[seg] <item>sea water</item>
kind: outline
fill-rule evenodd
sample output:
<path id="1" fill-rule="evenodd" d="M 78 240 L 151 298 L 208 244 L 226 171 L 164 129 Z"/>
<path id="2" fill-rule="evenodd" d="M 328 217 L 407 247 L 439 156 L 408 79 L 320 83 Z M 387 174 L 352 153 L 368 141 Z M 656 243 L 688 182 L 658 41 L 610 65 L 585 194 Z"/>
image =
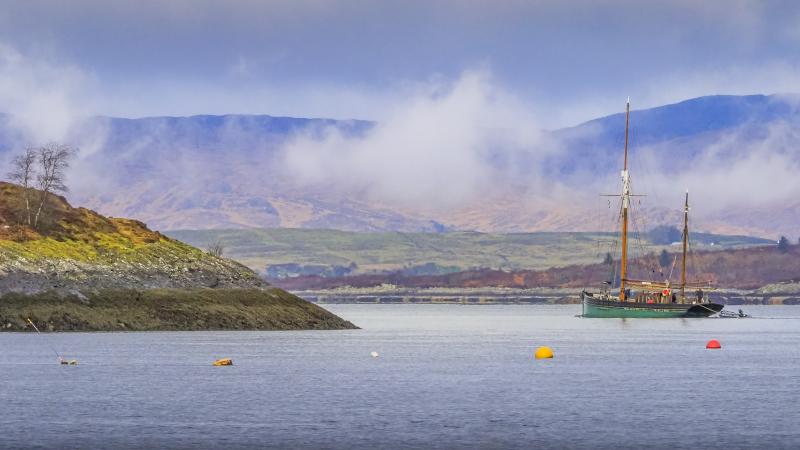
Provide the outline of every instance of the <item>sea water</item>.
<path id="1" fill-rule="evenodd" d="M 765 306 L 744 308 L 754 319 L 581 319 L 579 306 L 329 305 L 329 309 L 363 328 L 349 331 L 74 333 L 0 333 L 0 448 L 329 448 L 333 449 L 472 448 L 800 448 L 800 307 Z M 535 348 L 546 345 L 556 353 L 553 360 L 534 360 Z M 80 363 L 76 366 L 59 366 L 51 348 Z M 212 367 L 210 363 L 221 357 L 233 358 L 234 367 Z M 722 342 L 722 350 L 705 350 L 705 343 L 712 338 Z"/>

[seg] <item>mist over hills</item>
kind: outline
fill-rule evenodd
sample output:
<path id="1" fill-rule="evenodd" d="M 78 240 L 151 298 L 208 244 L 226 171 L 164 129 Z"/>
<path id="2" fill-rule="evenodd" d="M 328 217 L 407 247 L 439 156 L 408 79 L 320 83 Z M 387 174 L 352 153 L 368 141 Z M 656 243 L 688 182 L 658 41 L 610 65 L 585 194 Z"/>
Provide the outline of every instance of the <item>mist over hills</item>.
<path id="1" fill-rule="evenodd" d="M 736 132 L 746 140 L 764 139 L 770 127 L 780 123 L 796 124 L 800 116 L 800 95 L 756 95 L 740 96 L 718 95 L 696 98 L 673 104 L 633 112 L 630 133 L 632 152 L 655 146 L 662 148 L 669 146 L 670 156 L 674 162 L 690 162 L 724 137 L 724 133 Z M 624 112 L 585 122 L 575 127 L 554 131 L 574 155 L 591 156 L 594 163 L 618 163 L 621 144 L 624 140 Z M 598 153 L 604 157 L 597 158 Z"/>
<path id="2" fill-rule="evenodd" d="M 131 118 L 92 117 L 73 125 L 66 140 L 82 150 L 70 173 L 71 199 L 111 216 L 137 217 L 158 230 L 266 227 L 326 228 L 353 231 L 441 231 L 452 229 L 497 232 L 526 231 L 594 231 L 613 228 L 616 208 L 596 194 L 617 192 L 624 137 L 624 113 L 603 117 L 570 128 L 546 131 L 472 121 L 455 122 L 438 113 L 417 115 L 424 125 L 401 118 L 387 124 L 355 120 L 311 119 L 246 115 Z M 800 180 L 800 97 L 794 95 L 706 96 L 671 105 L 631 112 L 631 168 L 635 191 L 648 194 L 640 207 L 641 227 L 678 222 L 684 188 L 692 191 L 693 227 L 705 231 L 773 237 L 782 234 L 796 237 L 800 220 Z M 6 161 L 12 150 L 31 143 L 9 114 L 0 116 L 0 159 Z M 438 140 L 440 133 L 452 139 Z"/>

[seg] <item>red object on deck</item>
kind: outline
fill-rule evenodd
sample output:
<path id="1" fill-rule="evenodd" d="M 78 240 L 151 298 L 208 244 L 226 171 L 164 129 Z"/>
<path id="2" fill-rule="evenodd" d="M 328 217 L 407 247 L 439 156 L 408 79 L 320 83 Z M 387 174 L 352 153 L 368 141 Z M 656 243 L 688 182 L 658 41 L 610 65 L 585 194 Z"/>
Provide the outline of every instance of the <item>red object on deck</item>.
<path id="1" fill-rule="evenodd" d="M 707 349 L 721 349 L 721 345 L 720 342 L 714 339 L 713 339 L 709 341 L 708 342 L 706 346 Z"/>

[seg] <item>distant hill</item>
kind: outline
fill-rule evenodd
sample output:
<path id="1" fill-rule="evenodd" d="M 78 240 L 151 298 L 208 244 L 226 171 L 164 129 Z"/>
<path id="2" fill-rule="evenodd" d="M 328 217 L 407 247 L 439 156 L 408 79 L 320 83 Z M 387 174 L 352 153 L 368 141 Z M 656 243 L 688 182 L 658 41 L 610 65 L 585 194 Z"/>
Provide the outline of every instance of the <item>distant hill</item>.
<path id="1" fill-rule="evenodd" d="M 624 130 L 624 116 L 617 113 L 572 127 L 543 133 L 553 150 L 544 160 L 521 152 L 511 163 L 501 157 L 487 159 L 486 164 L 497 168 L 500 185 L 505 164 L 512 164 L 518 173 L 536 165 L 547 178 L 535 181 L 546 184 L 561 183 L 561 196 L 540 194 L 536 189 L 511 184 L 496 192 L 483 192 L 468 203 L 452 209 L 401 206 L 372 198 L 368 192 L 341 192 L 333 186 L 300 185 L 281 163 L 281 148 L 299 135 L 320 138 L 333 130 L 345 137 L 368 135 L 377 124 L 368 121 L 291 118 L 253 115 L 130 118 L 95 117 L 76 126 L 68 140 L 83 149 L 83 156 L 73 169 L 71 198 L 108 215 L 140 218 L 159 230 L 284 227 L 368 231 L 440 232 L 446 230 L 472 230 L 489 232 L 564 231 L 610 230 L 614 220 L 599 217 L 597 208 L 606 202 L 596 196 L 616 188 Z M 781 189 L 763 189 L 754 180 L 783 177 L 783 185 L 793 173 L 791 167 L 800 167 L 800 97 L 795 95 L 710 96 L 632 112 L 631 145 L 634 183 L 639 192 L 650 194 L 643 207 L 649 225 L 678 223 L 682 190 L 691 185 L 699 206 L 692 211 L 695 229 L 724 234 L 758 235 L 774 238 L 783 233 L 796 238 L 800 221 L 800 200 Z M 8 157 L 10 151 L 28 144 L 7 115 L 0 115 L 0 160 Z M 739 180 L 756 187 L 741 193 L 725 187 L 736 187 Z"/>

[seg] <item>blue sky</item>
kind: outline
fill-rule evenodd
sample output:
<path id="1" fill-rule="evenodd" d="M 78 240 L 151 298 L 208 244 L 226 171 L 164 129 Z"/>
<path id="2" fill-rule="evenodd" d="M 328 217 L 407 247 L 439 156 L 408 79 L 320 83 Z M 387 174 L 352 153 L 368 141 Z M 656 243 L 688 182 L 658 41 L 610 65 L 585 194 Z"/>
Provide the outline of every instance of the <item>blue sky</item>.
<path id="1" fill-rule="evenodd" d="M 0 100 L 13 109 L 15 94 L 27 89 L 50 92 L 65 102 L 64 108 L 77 108 L 85 112 L 123 116 L 241 113 L 379 119 L 389 115 L 393 106 L 422 91 L 433 93 L 469 72 L 480 71 L 497 88 L 534 113 L 542 127 L 564 126 L 620 110 L 626 96 L 632 96 L 635 106 L 646 107 L 706 94 L 800 92 L 800 3 L 789 1 L 502 1 L 189 1 L 27 1 L 5 1 L 0 7 Z M 15 77 L 28 72 L 27 81 Z"/>

